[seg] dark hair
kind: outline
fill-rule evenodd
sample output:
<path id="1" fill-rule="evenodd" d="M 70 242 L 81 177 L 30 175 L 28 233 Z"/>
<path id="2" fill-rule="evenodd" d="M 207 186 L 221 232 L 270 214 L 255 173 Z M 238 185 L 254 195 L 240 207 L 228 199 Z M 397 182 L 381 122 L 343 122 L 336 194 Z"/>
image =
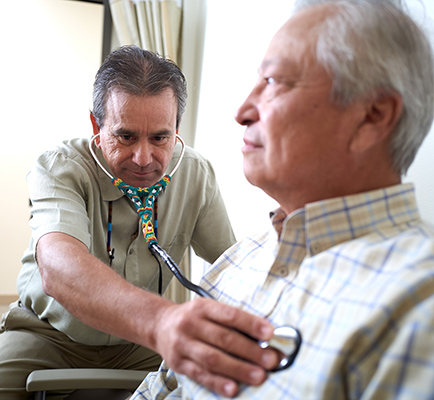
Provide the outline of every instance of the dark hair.
<path id="1" fill-rule="evenodd" d="M 138 96 L 150 96 L 159 94 L 167 88 L 172 89 L 177 100 L 178 107 L 176 121 L 176 127 L 178 128 L 183 114 L 185 110 L 187 94 L 185 77 L 179 67 L 172 61 L 152 52 L 147 51 L 133 45 L 127 45 L 117 49 L 107 56 L 97 73 L 95 78 L 93 96 L 93 114 L 99 126 L 102 127 L 105 119 L 107 99 L 113 90 L 119 90 L 126 93 Z"/>

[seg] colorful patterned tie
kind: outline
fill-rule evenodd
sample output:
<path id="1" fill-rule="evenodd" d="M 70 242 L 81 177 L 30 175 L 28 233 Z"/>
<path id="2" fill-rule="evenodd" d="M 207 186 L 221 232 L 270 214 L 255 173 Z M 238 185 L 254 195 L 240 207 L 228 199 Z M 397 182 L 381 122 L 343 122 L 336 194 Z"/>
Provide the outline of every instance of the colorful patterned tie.
<path id="1" fill-rule="evenodd" d="M 152 224 L 153 207 L 155 200 L 171 180 L 170 175 L 165 175 L 161 180 L 151 187 L 145 188 L 139 188 L 131 186 L 123 182 L 120 178 L 114 177 L 112 179 L 112 183 L 128 197 L 133 202 L 140 217 L 142 230 L 144 237 L 149 247 L 153 243 L 159 244 L 155 235 L 153 223 Z M 144 205 L 140 197 L 146 197 Z"/>

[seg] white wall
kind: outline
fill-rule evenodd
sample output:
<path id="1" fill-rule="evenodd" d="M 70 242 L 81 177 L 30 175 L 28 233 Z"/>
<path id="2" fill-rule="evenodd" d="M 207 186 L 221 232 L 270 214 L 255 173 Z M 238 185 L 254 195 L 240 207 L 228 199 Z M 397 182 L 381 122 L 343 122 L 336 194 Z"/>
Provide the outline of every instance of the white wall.
<path id="1" fill-rule="evenodd" d="M 88 111 L 91 106 L 91 94 L 94 75 L 101 62 L 102 6 L 66 0 L 13 0 L 0 2 L 0 25 L 2 96 L 0 111 L 2 135 L 0 158 L 3 183 L 0 187 L 0 220 L 2 224 L 0 231 L 0 294 L 15 294 L 16 276 L 20 268 L 20 259 L 29 239 L 27 196 L 25 174 L 34 161 L 37 154 L 63 139 L 91 134 Z M 241 152 L 243 128 L 234 123 L 233 115 L 250 90 L 257 77 L 257 69 L 270 39 L 289 14 L 292 0 L 209 0 L 204 0 L 208 7 L 204 61 L 196 147 L 213 162 L 236 234 L 240 238 L 254 232 L 262 231 L 268 227 L 267 211 L 275 207 L 274 201 L 245 181 L 242 171 L 242 157 Z M 434 223 L 434 164 L 431 159 L 434 152 L 434 134 L 430 133 L 406 179 L 415 181 L 419 189 L 418 198 L 424 217 Z M 434 17 L 434 4 L 425 0 L 428 14 Z M 197 272 L 202 268 L 196 263 Z"/>
<path id="2" fill-rule="evenodd" d="M 30 238 L 28 198 L 25 175 L 39 153 L 64 139 L 92 134 L 88 113 L 91 106 L 91 97 L 94 75 L 100 64 L 102 43 L 103 9 L 101 5 L 67 0 L 14 0 L 0 2 L 0 39 L 1 49 L 0 76 L 2 81 L 0 114 L 1 118 L 1 135 L 0 160 L 3 177 L 0 187 L 0 220 L 2 224 L 0 231 L 0 295 L 14 295 L 16 277 L 21 267 L 20 260 Z"/>

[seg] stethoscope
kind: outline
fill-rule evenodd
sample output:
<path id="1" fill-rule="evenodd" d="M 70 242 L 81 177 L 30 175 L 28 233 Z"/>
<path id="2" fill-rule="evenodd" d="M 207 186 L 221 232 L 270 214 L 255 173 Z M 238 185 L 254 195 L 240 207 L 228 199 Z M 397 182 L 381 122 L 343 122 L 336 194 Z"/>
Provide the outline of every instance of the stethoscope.
<path id="1" fill-rule="evenodd" d="M 141 222 L 142 231 L 150 251 L 155 258 L 159 257 L 169 268 L 172 273 L 184 287 L 202 297 L 215 299 L 211 294 L 185 277 L 177 265 L 164 249 L 159 245 L 156 237 L 152 220 L 154 204 L 158 194 L 162 192 L 170 181 L 181 163 L 185 152 L 185 144 L 182 138 L 178 135 L 175 136 L 182 146 L 179 158 L 171 172 L 163 177 L 162 179 L 152 186 L 147 188 L 139 188 L 131 186 L 125 183 L 119 178 L 112 176 L 101 163 L 96 154 L 93 148 L 93 142 L 101 134 L 99 134 L 93 136 L 89 142 L 89 148 L 92 156 L 98 165 L 103 171 L 110 178 L 112 183 L 128 197 L 133 203 L 140 218 Z M 271 348 L 276 349 L 281 352 L 283 356 L 278 366 L 270 372 L 274 372 L 283 370 L 291 366 L 297 356 L 302 341 L 301 334 L 298 329 L 290 326 L 282 326 L 274 329 L 274 336 L 268 341 L 260 341 L 259 344 L 262 348 Z M 140 198 L 145 197 L 144 203 Z"/>

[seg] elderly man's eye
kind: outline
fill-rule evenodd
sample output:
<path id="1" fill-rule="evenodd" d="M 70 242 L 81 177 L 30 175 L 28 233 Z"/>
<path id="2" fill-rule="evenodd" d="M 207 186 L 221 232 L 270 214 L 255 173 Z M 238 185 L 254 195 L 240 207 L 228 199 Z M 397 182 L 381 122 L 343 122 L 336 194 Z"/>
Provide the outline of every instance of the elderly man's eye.
<path id="1" fill-rule="evenodd" d="M 268 77 L 264 78 L 268 84 L 272 84 L 276 83 L 276 82 L 275 78 L 271 77 Z"/>

